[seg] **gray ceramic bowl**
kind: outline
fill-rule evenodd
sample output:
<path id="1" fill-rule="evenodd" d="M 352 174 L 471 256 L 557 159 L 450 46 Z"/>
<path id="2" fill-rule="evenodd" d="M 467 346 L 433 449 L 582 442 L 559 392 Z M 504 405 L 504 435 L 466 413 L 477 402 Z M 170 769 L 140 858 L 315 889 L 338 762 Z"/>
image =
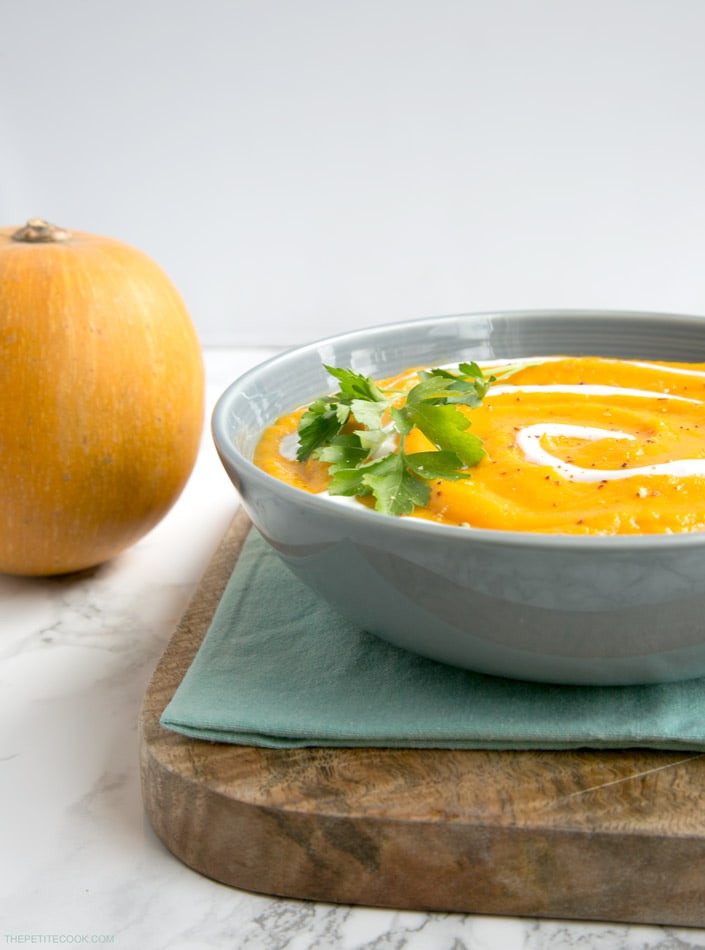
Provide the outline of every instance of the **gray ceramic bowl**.
<path id="1" fill-rule="evenodd" d="M 642 313 L 569 311 L 497 313 L 441 317 L 387 325 L 340 335 L 285 352 L 243 375 L 222 394 L 213 414 L 213 435 L 220 457 L 252 521 L 293 572 L 362 627 L 399 646 L 440 661 L 486 673 L 538 681 L 579 684 L 632 684 L 675 680 L 705 675 L 705 533 L 608 538 L 543 535 L 458 528 L 341 505 L 287 486 L 257 469 L 250 460 L 262 429 L 286 411 L 295 409 L 333 388 L 322 363 L 351 368 L 379 379 L 413 365 L 538 355 L 563 354 L 705 362 L 705 320 L 698 317 Z"/>

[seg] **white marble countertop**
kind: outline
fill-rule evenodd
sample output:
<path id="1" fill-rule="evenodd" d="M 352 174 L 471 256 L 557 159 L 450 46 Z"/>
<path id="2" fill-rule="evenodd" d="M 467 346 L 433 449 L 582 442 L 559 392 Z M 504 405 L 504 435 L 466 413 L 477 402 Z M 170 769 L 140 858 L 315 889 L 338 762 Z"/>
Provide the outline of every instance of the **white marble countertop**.
<path id="1" fill-rule="evenodd" d="M 145 819 L 140 795 L 137 720 L 148 680 L 238 503 L 236 494 L 220 465 L 207 428 L 197 466 L 180 500 L 157 528 L 114 562 L 79 577 L 37 580 L 1 577 L 2 633 L 0 640 L 0 944 L 57 944 L 104 945 L 144 950 L 225 947 L 247 950 L 320 948 L 324 950 L 464 950 L 563 950 L 574 947 L 595 950 L 705 947 L 705 930 L 413 912 L 307 903 L 245 893 L 213 882 L 185 867 L 164 848 Z M 232 379 L 270 354 L 255 348 L 244 350 L 206 350 L 209 406 Z"/>

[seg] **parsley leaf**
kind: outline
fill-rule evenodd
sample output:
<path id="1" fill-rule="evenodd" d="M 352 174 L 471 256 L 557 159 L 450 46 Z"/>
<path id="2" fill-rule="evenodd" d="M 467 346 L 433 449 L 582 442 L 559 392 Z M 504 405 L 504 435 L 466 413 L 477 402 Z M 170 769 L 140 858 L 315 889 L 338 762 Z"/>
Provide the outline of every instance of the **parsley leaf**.
<path id="1" fill-rule="evenodd" d="M 329 463 L 329 473 L 334 474 L 338 471 L 354 468 L 366 460 L 369 454 L 369 450 L 363 446 L 358 435 L 353 434 L 334 436 L 327 445 L 317 452 L 317 456 L 321 461 Z"/>
<path id="2" fill-rule="evenodd" d="M 299 425 L 298 461 L 313 457 L 329 465 L 329 494 L 361 497 L 374 496 L 376 510 L 393 515 L 406 515 L 429 503 L 431 479 L 454 480 L 471 477 L 468 469 L 478 464 L 486 455 L 480 438 L 469 432 L 471 421 L 463 407 L 473 408 L 480 404 L 495 377 L 485 377 L 477 363 L 459 363 L 456 372 L 441 368 L 420 371 L 418 383 L 405 392 L 382 389 L 371 379 L 353 371 L 324 365 L 326 369 L 340 384 L 339 392 L 315 401 L 303 412 Z M 435 451 L 406 453 L 405 438 L 416 428 L 436 447 Z"/>
<path id="3" fill-rule="evenodd" d="M 372 488 L 364 483 L 363 476 L 363 470 L 357 468 L 337 469 L 331 479 L 328 490 L 331 495 L 362 497 L 372 494 Z"/>
<path id="4" fill-rule="evenodd" d="M 362 481 L 375 497 L 377 510 L 394 515 L 410 515 L 416 506 L 423 506 L 427 504 L 430 494 L 430 486 L 408 470 L 404 453 L 392 453 L 362 468 Z"/>
<path id="5" fill-rule="evenodd" d="M 533 366 L 540 365 L 545 362 L 545 357 L 538 357 L 534 358 L 529 358 L 521 360 L 514 360 L 504 364 L 493 367 L 493 374 L 497 380 L 506 379 L 527 368 Z"/>
<path id="6" fill-rule="evenodd" d="M 464 468 L 462 462 L 456 454 L 450 451 L 441 450 L 433 452 L 418 452 L 404 455 L 409 469 L 420 477 L 426 480 L 444 479 L 449 480 L 460 480 L 468 477 L 468 473 Z"/>
<path id="7" fill-rule="evenodd" d="M 298 461 L 305 461 L 337 436 L 346 425 L 352 413 L 364 425 L 371 429 L 381 427 L 380 419 L 388 404 L 388 399 L 371 379 L 351 370 L 335 368 L 324 364 L 325 369 L 340 382 L 340 391 L 330 397 L 318 399 L 307 408 L 300 421 L 298 430 L 299 440 L 296 457 Z"/>
<path id="8" fill-rule="evenodd" d="M 340 431 L 347 421 L 350 413 L 349 407 L 330 400 L 319 399 L 310 405 L 300 420 L 298 431 L 299 437 L 299 443 L 297 451 L 297 461 L 306 461 L 319 447 L 328 443 Z"/>
<path id="9" fill-rule="evenodd" d="M 364 401 L 376 401 L 385 402 L 386 397 L 371 379 L 348 369 L 342 369 L 323 364 L 328 373 L 338 379 L 341 385 L 339 396 L 342 401 L 351 401 L 355 399 L 360 399 Z"/>
<path id="10" fill-rule="evenodd" d="M 479 463 L 485 455 L 481 440 L 476 436 L 466 431 L 470 425 L 470 420 L 452 405 L 422 404 L 407 407 L 410 420 L 438 449 L 445 449 L 455 453 L 464 465 L 473 466 Z"/>

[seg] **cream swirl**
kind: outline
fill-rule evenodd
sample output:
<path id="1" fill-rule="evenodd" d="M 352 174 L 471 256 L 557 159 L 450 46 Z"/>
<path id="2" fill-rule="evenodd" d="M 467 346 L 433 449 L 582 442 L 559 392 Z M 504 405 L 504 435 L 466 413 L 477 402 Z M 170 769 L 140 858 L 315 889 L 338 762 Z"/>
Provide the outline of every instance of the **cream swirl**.
<path id="1" fill-rule="evenodd" d="M 625 479 L 639 476 L 656 475 L 666 475 L 678 477 L 705 476 L 705 459 L 686 459 L 629 468 L 611 469 L 584 468 L 565 461 L 554 455 L 541 445 L 541 439 L 545 437 L 566 437 L 594 441 L 602 439 L 622 439 L 635 440 L 634 436 L 622 431 L 568 424 L 550 423 L 538 423 L 523 428 L 517 435 L 516 441 L 527 461 L 540 465 L 550 466 L 560 475 L 572 481 L 587 482 L 596 482 Z"/>
<path id="2" fill-rule="evenodd" d="M 667 475 L 676 477 L 705 476 L 705 459 L 683 459 L 643 466 L 626 467 L 617 469 L 584 468 L 565 461 L 542 446 L 541 441 L 544 437 L 567 437 L 591 441 L 606 439 L 635 440 L 634 436 L 625 432 L 597 427 L 558 423 L 536 423 L 523 428 L 517 433 L 516 442 L 527 460 L 532 463 L 551 467 L 560 475 L 572 481 L 595 482 L 618 480 L 650 475 Z M 493 386 L 488 393 L 488 397 L 517 393 L 560 393 L 585 396 L 615 396 L 679 401 L 694 404 L 703 404 L 701 400 L 673 394 L 666 392 L 608 385 L 558 384 L 531 385 L 507 383 Z M 648 363 L 635 361 L 633 365 L 681 375 L 705 377 L 702 371 L 682 368 L 658 366 Z"/>
<path id="3" fill-rule="evenodd" d="M 584 396 L 626 396 L 640 398 L 670 399 L 695 404 L 701 404 L 701 400 L 694 399 L 665 392 L 658 392 L 640 389 L 599 384 L 505 384 L 499 384 L 491 387 L 484 398 L 514 393 L 559 393 Z"/>

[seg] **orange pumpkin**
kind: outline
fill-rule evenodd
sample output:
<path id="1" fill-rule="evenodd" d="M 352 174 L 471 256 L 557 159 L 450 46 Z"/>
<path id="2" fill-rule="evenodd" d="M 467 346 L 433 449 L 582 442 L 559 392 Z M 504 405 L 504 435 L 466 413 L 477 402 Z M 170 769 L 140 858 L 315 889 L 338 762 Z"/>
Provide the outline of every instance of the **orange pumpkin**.
<path id="1" fill-rule="evenodd" d="M 204 380 L 202 356 L 196 333 L 181 297 L 159 266 L 144 253 L 120 241 L 78 232 L 71 233 L 34 218 L 23 228 L 0 228 L 0 572 L 24 575 L 49 575 L 75 571 L 102 563 L 134 543 L 161 520 L 182 491 L 195 463 L 203 428 Z"/>

